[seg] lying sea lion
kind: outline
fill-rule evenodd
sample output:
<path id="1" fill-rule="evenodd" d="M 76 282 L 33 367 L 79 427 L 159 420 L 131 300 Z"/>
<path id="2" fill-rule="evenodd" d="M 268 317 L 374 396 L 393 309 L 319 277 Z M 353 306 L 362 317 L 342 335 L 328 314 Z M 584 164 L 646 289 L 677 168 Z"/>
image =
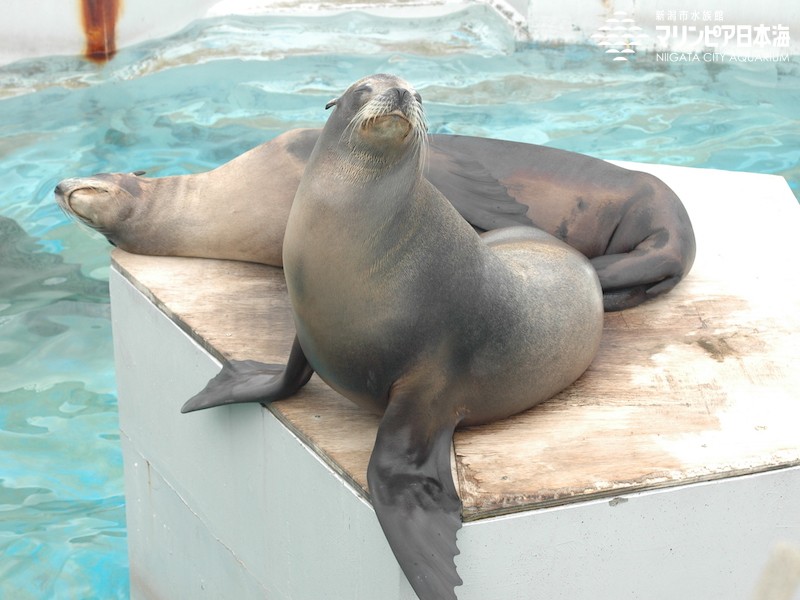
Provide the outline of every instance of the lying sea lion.
<path id="1" fill-rule="evenodd" d="M 584 155 L 536 145 L 453 135 L 429 135 L 427 178 L 475 228 L 485 231 L 516 224 L 533 225 L 561 239 L 591 259 L 604 291 L 604 303 L 606 311 L 625 309 L 673 288 L 690 269 L 695 255 L 695 236 L 684 206 L 668 186 L 654 176 L 622 168 Z M 56 200 L 70 215 L 104 234 L 112 244 L 133 253 L 231 259 L 282 266 L 281 249 L 290 206 L 320 129 L 292 130 L 207 173 L 157 178 L 118 173 L 64 180 L 55 188 Z"/>
<path id="2" fill-rule="evenodd" d="M 454 562 L 461 506 L 451 475 L 450 458 L 454 428 L 502 419 L 546 400 L 576 380 L 589 365 L 598 349 L 603 325 L 603 295 L 594 268 L 580 252 L 537 228 L 521 226 L 501 228 L 479 235 L 424 176 L 425 127 L 420 97 L 409 83 L 390 75 L 375 75 L 358 81 L 328 106 L 335 107 L 310 155 L 288 218 L 283 249 L 283 264 L 297 335 L 286 367 L 233 361 L 182 407 L 184 412 L 240 402 L 271 402 L 294 394 L 316 371 L 327 384 L 355 403 L 383 414 L 366 475 L 375 512 L 402 569 L 421 600 L 453 600 L 460 581 Z"/>

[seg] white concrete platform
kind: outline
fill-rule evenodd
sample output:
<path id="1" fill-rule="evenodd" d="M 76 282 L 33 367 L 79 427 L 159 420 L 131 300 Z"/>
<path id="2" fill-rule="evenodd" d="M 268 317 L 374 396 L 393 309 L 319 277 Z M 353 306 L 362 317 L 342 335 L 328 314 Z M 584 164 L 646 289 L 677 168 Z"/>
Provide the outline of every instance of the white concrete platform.
<path id="1" fill-rule="evenodd" d="M 638 164 L 663 179 L 684 199 L 698 237 L 698 256 L 692 273 L 670 294 L 629 311 L 607 315 L 602 348 L 593 365 L 575 385 L 544 405 L 498 424 L 456 432 L 454 468 L 466 524 L 459 534 L 460 600 L 584 599 L 799 600 L 800 564 L 800 292 L 795 261 L 800 254 L 800 206 L 780 177 Z M 218 371 L 220 356 L 285 362 L 293 333 L 281 270 L 234 262 L 137 256 L 116 251 L 110 279 L 126 488 L 133 599 L 200 598 L 294 600 L 411 600 L 415 597 L 393 557 L 369 503 L 364 472 L 378 422 L 334 393 L 315 377 L 299 396 L 269 408 L 245 404 L 181 416 L 179 407 Z"/>

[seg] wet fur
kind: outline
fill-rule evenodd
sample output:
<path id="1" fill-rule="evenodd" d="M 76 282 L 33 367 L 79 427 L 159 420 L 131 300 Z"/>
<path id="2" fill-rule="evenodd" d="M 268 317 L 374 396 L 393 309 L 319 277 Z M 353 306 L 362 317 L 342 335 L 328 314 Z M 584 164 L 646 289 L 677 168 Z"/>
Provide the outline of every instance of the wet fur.
<path id="1" fill-rule="evenodd" d="M 414 88 L 390 75 L 368 77 L 371 87 L 368 100 L 357 97 L 358 82 L 333 104 L 336 108 L 312 151 L 285 230 L 284 266 L 297 335 L 286 367 L 244 361 L 229 364 L 183 407 L 184 412 L 239 402 L 270 402 L 290 395 L 305 383 L 313 370 L 330 386 L 357 404 L 383 414 L 366 475 L 375 512 L 401 568 L 421 600 L 456 600 L 454 587 L 461 583 L 454 561 L 461 504 L 449 471 L 453 429 L 500 419 L 544 401 L 574 381 L 590 363 L 598 347 L 602 328 L 602 295 L 595 271 L 582 255 L 551 236 L 532 227 L 506 227 L 480 236 L 425 177 L 420 152 L 424 137 L 422 113 L 408 94 L 394 94 L 398 88 L 411 93 Z M 399 111 L 411 125 L 411 131 L 381 117 Z"/>

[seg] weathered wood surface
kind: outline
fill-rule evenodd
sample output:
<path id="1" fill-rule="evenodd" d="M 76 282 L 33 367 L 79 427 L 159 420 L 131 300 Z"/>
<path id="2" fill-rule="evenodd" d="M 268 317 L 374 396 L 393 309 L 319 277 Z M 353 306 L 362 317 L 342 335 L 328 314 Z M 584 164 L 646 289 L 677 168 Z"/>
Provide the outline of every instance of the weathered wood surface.
<path id="1" fill-rule="evenodd" d="M 218 359 L 251 359 L 271 363 L 285 363 L 294 337 L 294 327 L 282 269 L 241 262 L 187 258 L 142 256 L 114 250 L 112 257 L 115 267 L 178 325 Z M 273 403 L 271 410 L 304 441 L 317 451 L 331 467 L 353 483 L 366 496 L 366 469 L 380 418 L 364 411 L 336 393 L 314 375 L 309 383 L 292 399 Z M 175 411 L 189 398 L 175 398 Z"/>
<path id="2" fill-rule="evenodd" d="M 643 489 L 721 478 L 800 464 L 800 292 L 795 261 L 800 254 L 800 208 L 782 178 L 683 168 L 638 165 L 664 179 L 683 198 L 693 220 L 698 241 L 698 255 L 690 276 L 671 293 L 634 309 L 607 315 L 601 350 L 587 373 L 574 385 L 540 407 L 500 422 L 455 433 L 455 468 L 466 520 Z M 293 335 L 291 314 L 281 270 L 257 265 L 213 260 L 145 257 L 114 251 L 113 259 L 118 269 L 216 357 L 250 358 L 270 362 L 285 362 Z M 336 470 L 365 491 L 367 464 L 379 420 L 336 394 L 315 376 L 297 397 L 273 404 L 273 411 Z M 176 412 L 186 399 L 175 398 Z"/>

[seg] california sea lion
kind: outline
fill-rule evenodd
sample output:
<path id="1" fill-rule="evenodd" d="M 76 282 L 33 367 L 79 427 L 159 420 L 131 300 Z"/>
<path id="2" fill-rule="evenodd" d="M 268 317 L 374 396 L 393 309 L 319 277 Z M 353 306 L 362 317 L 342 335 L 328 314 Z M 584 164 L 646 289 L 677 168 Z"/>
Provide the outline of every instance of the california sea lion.
<path id="1" fill-rule="evenodd" d="M 450 456 L 454 428 L 501 419 L 548 399 L 578 378 L 589 365 L 599 345 L 603 321 L 602 292 L 594 269 L 584 256 L 559 240 L 532 227 L 501 228 L 480 236 L 424 176 L 425 128 L 420 97 L 408 83 L 389 75 L 375 75 L 357 82 L 328 106 L 335 106 L 311 154 L 290 213 L 284 241 L 283 262 L 297 334 L 286 368 L 246 361 L 226 365 L 207 387 L 183 406 L 183 412 L 238 402 L 269 402 L 293 394 L 316 371 L 326 383 L 352 401 L 383 415 L 368 468 L 368 483 L 376 514 L 400 565 L 418 596 L 424 600 L 455 599 L 454 587 L 461 583 L 454 564 L 461 505 L 451 477 Z"/>
<path id="2" fill-rule="evenodd" d="M 624 169 L 584 155 L 536 145 L 453 135 L 430 135 L 427 177 L 474 227 L 484 231 L 515 224 L 534 225 L 564 241 L 591 259 L 602 284 L 606 311 L 627 308 L 671 289 L 691 268 L 696 250 L 691 222 L 681 202 L 668 186 L 652 175 Z M 290 206 L 309 156 L 320 130 L 292 130 L 207 173 L 150 179 L 133 174 L 105 174 L 62 181 L 56 189 L 56 199 L 69 214 L 103 233 L 113 244 L 134 253 L 238 259 L 280 266 L 283 237 Z"/>

